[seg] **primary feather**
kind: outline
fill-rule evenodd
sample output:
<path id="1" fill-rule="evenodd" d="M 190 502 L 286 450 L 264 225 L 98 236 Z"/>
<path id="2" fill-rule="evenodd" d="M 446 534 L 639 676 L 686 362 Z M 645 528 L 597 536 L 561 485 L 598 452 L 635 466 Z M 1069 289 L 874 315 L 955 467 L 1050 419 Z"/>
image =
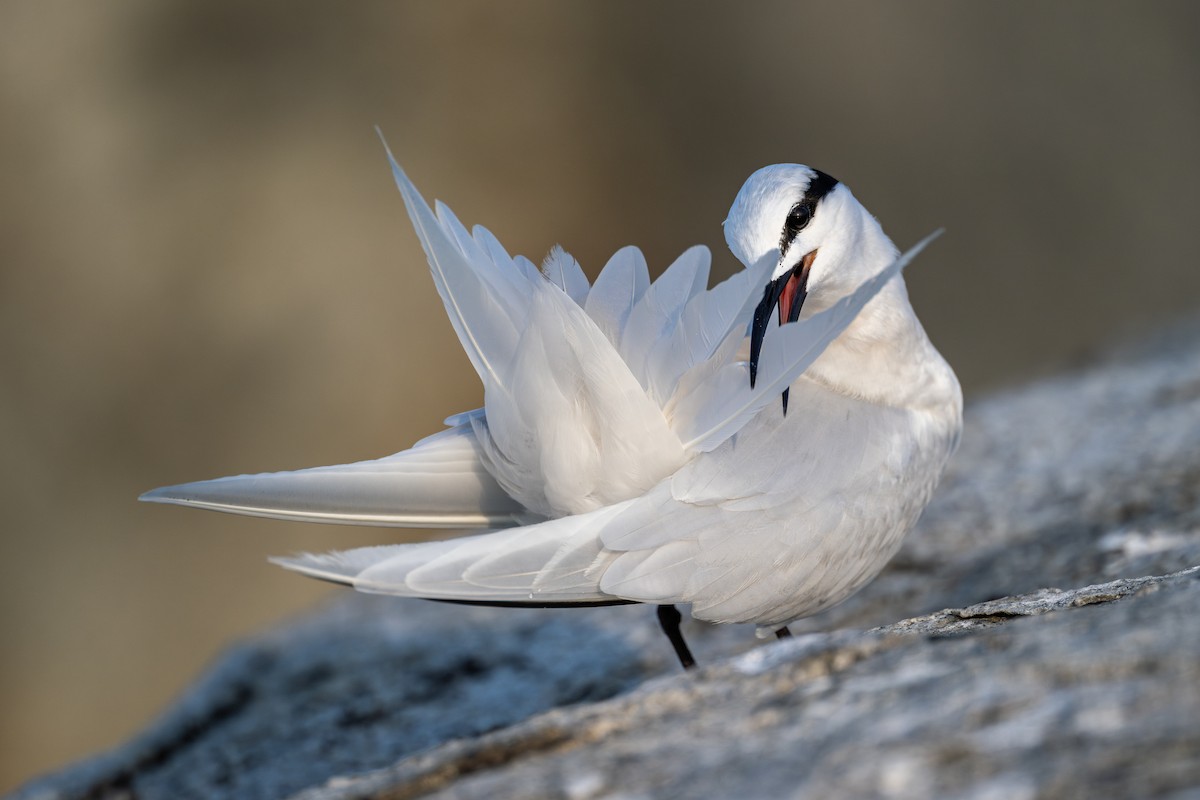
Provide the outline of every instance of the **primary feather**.
<path id="1" fill-rule="evenodd" d="M 454 427 L 420 441 L 410 449 L 381 459 L 287 472 L 235 476 L 159 488 L 141 495 L 143 501 L 189 506 L 232 513 L 289 520 L 363 525 L 436 528 L 506 527 L 540 519 L 506 493 L 483 466 L 481 448 L 466 414 L 446 421 Z"/>

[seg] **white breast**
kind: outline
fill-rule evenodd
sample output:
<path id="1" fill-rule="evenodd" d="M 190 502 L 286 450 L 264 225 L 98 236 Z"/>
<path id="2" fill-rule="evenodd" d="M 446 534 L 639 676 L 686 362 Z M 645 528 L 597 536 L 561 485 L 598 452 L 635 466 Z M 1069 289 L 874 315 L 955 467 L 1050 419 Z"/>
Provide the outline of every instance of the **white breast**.
<path id="1" fill-rule="evenodd" d="M 841 395 L 803 377 L 794 384 L 786 420 L 779 406 L 767 409 L 726 444 L 686 465 L 674 477 L 608 524 L 600 535 L 606 547 L 620 552 L 606 566 L 601 588 L 628 597 L 673 597 L 693 604 L 693 616 L 715 622 L 749 622 L 777 626 L 835 605 L 868 581 L 887 563 L 929 499 L 959 433 L 958 416 L 886 406 Z"/>

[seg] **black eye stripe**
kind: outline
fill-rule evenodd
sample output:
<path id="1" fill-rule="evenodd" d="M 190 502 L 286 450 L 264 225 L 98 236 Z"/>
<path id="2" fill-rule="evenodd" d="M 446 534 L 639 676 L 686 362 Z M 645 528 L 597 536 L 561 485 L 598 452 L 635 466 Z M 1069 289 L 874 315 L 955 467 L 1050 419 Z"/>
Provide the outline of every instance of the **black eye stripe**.
<path id="1" fill-rule="evenodd" d="M 811 181 L 802 199 L 792 207 L 788 214 L 781 234 L 780 245 L 781 252 L 785 254 L 793 240 L 810 222 L 820 200 L 830 192 L 839 183 L 836 179 L 823 172 L 814 169 L 815 176 Z"/>
<path id="2" fill-rule="evenodd" d="M 813 169 L 815 176 L 806 191 L 805 198 L 811 201 L 814 206 L 838 184 L 838 180 L 827 174 L 819 170 Z"/>

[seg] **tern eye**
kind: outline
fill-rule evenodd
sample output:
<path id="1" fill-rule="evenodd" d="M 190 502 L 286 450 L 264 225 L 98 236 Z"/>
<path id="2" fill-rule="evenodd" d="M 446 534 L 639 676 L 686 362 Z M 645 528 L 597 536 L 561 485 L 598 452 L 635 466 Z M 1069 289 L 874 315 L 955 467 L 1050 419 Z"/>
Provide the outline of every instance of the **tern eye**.
<path id="1" fill-rule="evenodd" d="M 813 215 L 813 205 L 806 200 L 793 205 L 786 218 L 781 238 L 780 249 L 785 251 L 798 234 L 810 223 Z"/>

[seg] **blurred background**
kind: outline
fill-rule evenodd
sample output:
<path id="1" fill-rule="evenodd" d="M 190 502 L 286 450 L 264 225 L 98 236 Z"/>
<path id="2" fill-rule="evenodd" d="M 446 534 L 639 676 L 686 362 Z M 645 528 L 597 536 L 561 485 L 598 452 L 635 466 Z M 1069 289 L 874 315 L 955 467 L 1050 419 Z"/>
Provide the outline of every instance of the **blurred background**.
<path id="1" fill-rule="evenodd" d="M 123 741 L 161 709 L 232 641 L 309 607 L 335 590 L 268 566 L 266 555 L 387 542 L 409 533 L 252 520 L 135 503 L 139 492 L 169 482 L 374 458 L 439 429 L 443 416 L 479 405 L 482 392 L 445 319 L 372 127 L 377 123 L 425 196 L 446 199 L 464 221 L 485 223 L 512 250 L 538 260 L 559 241 L 593 274 L 620 245 L 640 244 L 657 272 L 691 243 L 708 243 L 720 277 L 734 269 L 719 228 L 735 192 L 752 169 L 782 160 L 810 163 L 844 180 L 903 248 L 939 225 L 949 230 L 907 274 L 914 302 L 933 339 L 958 370 L 969 398 L 1082 362 L 1100 345 L 1200 309 L 1200 276 L 1195 257 L 1200 125 L 1200 5 L 1186 2 L 951 3 L 643 2 L 242 3 L 229 0 L 0 3 L 0 587 L 0 792 L 33 775 Z"/>

